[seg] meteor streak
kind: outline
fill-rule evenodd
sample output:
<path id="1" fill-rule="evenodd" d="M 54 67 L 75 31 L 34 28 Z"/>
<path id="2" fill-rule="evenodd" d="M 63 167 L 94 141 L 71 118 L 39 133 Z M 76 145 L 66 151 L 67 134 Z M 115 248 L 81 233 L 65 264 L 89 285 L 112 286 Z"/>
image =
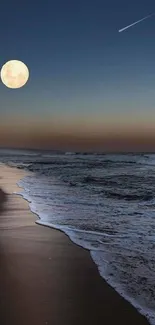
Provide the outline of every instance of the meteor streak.
<path id="1" fill-rule="evenodd" d="M 135 25 L 136 24 L 137 24 L 142 21 L 154 15 L 155 13 L 153 13 L 149 15 L 131 24 L 119 30 L 118 32 L 122 32 L 127 29 Z"/>

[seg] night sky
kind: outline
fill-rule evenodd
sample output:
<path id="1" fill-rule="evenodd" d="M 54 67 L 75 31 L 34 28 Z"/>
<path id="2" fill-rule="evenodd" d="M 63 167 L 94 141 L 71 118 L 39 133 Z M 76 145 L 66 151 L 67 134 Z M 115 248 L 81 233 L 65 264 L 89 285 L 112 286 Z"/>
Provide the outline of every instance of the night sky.
<path id="1" fill-rule="evenodd" d="M 139 2 L 138 0 L 110 0 L 106 1 L 100 0 L 84 0 L 30 1 L 21 2 L 15 1 L 3 1 L 1 5 L 0 35 L 1 39 L 0 60 L 0 68 L 6 61 L 14 59 L 21 60 L 30 68 L 30 78 L 28 82 L 23 88 L 12 90 L 0 83 L 0 107 L 1 121 L 5 122 L 9 118 L 29 119 L 35 124 L 35 120 L 51 121 L 55 119 L 68 120 L 70 124 L 76 124 L 77 119 L 85 119 L 85 125 L 89 130 L 89 121 L 92 126 L 94 118 L 96 130 L 98 121 L 103 127 L 107 120 L 114 126 L 116 120 L 121 121 L 122 127 L 127 124 L 129 119 L 135 122 L 136 117 L 137 128 L 140 123 L 144 123 L 145 118 L 154 122 L 155 116 L 155 16 L 142 22 L 122 33 L 118 33 L 118 29 L 122 28 L 146 16 L 155 11 L 155 4 L 153 0 Z"/>

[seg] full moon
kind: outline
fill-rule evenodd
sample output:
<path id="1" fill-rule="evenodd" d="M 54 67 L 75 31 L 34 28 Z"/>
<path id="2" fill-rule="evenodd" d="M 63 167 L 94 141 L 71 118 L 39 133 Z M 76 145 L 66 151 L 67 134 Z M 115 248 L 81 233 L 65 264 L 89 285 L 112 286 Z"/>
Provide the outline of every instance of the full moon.
<path id="1" fill-rule="evenodd" d="M 29 72 L 28 68 L 22 61 L 16 60 L 10 60 L 3 65 L 1 71 L 1 79 L 4 85 L 8 87 L 9 88 L 15 89 L 16 88 L 20 88 L 24 86 L 27 82 L 29 77 Z"/>

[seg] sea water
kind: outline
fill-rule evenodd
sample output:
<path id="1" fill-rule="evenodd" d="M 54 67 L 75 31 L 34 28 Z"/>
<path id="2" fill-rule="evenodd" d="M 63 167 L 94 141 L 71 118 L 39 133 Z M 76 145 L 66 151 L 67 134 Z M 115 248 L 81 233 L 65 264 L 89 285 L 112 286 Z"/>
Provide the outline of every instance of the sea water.
<path id="1" fill-rule="evenodd" d="M 18 153 L 2 154 L 0 160 L 14 166 L 30 170 L 32 174 L 19 181 L 18 185 L 22 188 L 20 194 L 29 202 L 31 210 L 38 215 L 37 224 L 46 225 L 64 231 L 73 242 L 89 250 L 92 257 L 98 268 L 100 275 L 124 297 L 134 305 L 142 314 L 146 316 L 151 324 L 155 325 L 155 154 L 126 154 L 122 155 L 66 153 L 32 153 L 24 155 Z"/>

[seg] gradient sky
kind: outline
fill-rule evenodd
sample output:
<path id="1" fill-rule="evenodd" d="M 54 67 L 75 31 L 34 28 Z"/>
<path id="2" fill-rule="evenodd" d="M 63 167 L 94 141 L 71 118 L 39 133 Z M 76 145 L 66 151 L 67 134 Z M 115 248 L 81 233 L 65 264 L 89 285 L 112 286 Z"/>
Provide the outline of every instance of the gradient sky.
<path id="1" fill-rule="evenodd" d="M 116 120 L 134 120 L 136 115 L 137 129 L 142 116 L 147 116 L 148 121 L 155 121 L 155 17 L 146 20 L 122 33 L 118 33 L 118 29 L 122 28 L 131 23 L 142 18 L 155 11 L 155 0 L 144 1 L 132 0 L 128 1 L 122 0 L 84 0 L 75 1 L 71 0 L 43 1 L 28 1 L 22 2 L 16 1 L 6 1 L 1 4 L 0 35 L 1 39 L 0 62 L 1 67 L 7 60 L 18 59 L 26 63 L 30 70 L 30 78 L 26 86 L 20 89 L 8 89 L 0 82 L 0 107 L 1 121 L 5 122 L 9 118 L 20 116 L 20 120 L 25 118 L 34 120 L 52 120 L 57 117 L 64 119 L 84 119 L 89 126 L 89 118 L 94 119 L 104 123 L 108 119 L 114 124 Z"/>

